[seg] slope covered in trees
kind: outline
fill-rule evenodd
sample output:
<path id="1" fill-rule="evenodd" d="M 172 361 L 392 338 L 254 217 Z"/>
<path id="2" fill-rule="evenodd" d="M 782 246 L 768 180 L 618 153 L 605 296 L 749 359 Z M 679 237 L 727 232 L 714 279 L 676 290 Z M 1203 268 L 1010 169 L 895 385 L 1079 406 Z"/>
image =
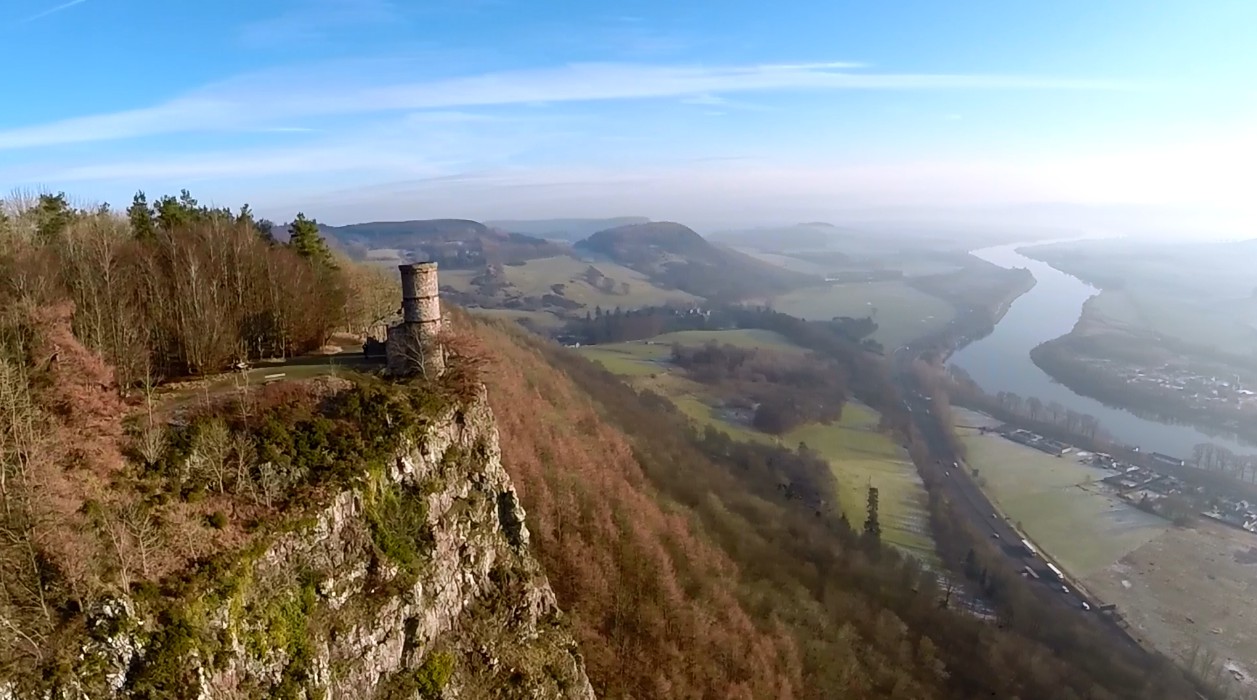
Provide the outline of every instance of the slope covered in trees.
<path id="1" fill-rule="evenodd" d="M 1011 629 L 943 608 L 935 577 L 851 526 L 863 523 L 867 513 L 844 513 L 800 494 L 833 491 L 833 477 L 826 465 L 800 450 L 735 442 L 716 430 L 697 434 L 666 398 L 637 392 L 600 368 L 559 347 L 505 326 L 482 326 L 476 331 L 499 364 L 488 379 L 503 436 L 506 466 L 519 481 L 541 557 L 552 580 L 573 582 L 556 588 L 562 605 L 574 615 L 593 679 L 605 697 L 654 697 L 667 687 L 671 697 L 922 698 L 1178 698 L 1191 691 L 1167 665 L 1104 651 L 1107 641 L 1072 621 L 1039 615 L 1034 598 L 1003 593 L 1018 621 Z M 744 619 L 737 627 L 687 628 L 687 620 Z M 943 522 L 948 537 L 963 542 L 962 526 Z M 983 558 L 994 580 L 998 557 Z M 607 543 L 629 548 L 629 553 L 606 553 Z M 758 650 L 757 660 L 748 660 L 746 647 Z M 626 596 L 635 612 L 625 618 Z M 677 616 L 656 617 L 676 608 Z M 642 579 L 643 568 L 657 573 Z"/>
<path id="2" fill-rule="evenodd" d="M 835 475 L 808 449 L 737 443 L 718 431 L 695 432 L 666 398 L 635 391 L 587 361 L 521 330 L 456 318 L 455 325 L 475 333 L 492 362 L 486 379 L 501 433 L 503 457 L 524 498 L 535 549 L 572 621 L 599 697 L 770 698 L 1180 698 L 1187 692 L 1174 671 L 1107 650 L 1075 621 L 1053 619 L 1016 594 L 994 558 L 974 562 L 990 592 L 1009 602 L 1008 630 L 941 606 L 935 576 L 877 542 L 876 528 L 855 532 L 866 513 L 841 513 L 834 505 Z M 338 328 L 368 325 L 376 313 L 354 281 L 355 267 L 334 258 L 300 216 L 285 246 L 249 213 L 202 207 L 186 193 L 151 206 L 139 196 L 126 216 L 74 209 L 59 195 L 8 205 L 0 222 L 0 492 L 0 559 L 0 616 L 39 640 L 0 632 L 0 667 L 37 668 L 58 659 L 27 658 L 55 642 L 59 622 L 75 620 L 104 591 L 125 589 L 247 541 L 252 529 L 274 524 L 274 468 L 314 497 L 332 465 L 362 454 L 367 435 L 383 438 L 374 394 L 325 414 L 317 394 L 275 395 L 259 406 L 236 405 L 222 422 L 193 421 L 167 435 L 157 428 L 145 398 L 155 378 L 219 371 L 237 359 L 314 349 Z M 908 431 L 880 359 L 867 354 L 846 324 L 811 324 L 765 310 L 744 309 L 732 321 L 772 329 L 842 366 L 851 393 L 884 413 L 886 429 Z M 235 470 L 230 458 L 249 449 L 222 443 L 224 423 L 278 449 Z M 957 548 L 967 535 L 938 515 L 941 537 Z"/>

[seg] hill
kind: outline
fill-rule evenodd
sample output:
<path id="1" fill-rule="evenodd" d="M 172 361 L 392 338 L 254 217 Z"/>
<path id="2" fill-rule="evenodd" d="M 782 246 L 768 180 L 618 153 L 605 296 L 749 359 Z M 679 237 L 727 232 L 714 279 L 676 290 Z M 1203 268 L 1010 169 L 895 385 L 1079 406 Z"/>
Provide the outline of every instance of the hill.
<path id="1" fill-rule="evenodd" d="M 1084 617 L 1066 619 L 1037 601 L 984 536 L 949 518 L 940 498 L 930 502 L 934 530 L 973 571 L 971 586 L 999 605 L 999 624 L 954 608 L 937 575 L 881 544 L 876 500 L 846 513 L 834 495 L 842 484 L 815 448 L 735 442 L 719 431 L 699 431 L 664 397 L 639 391 L 562 347 L 505 324 L 479 323 L 449 308 L 445 375 L 407 380 L 378 375 L 367 358 L 321 355 L 346 314 L 353 263 L 327 266 L 317 233 L 300 231 L 302 246 L 278 244 L 248 218 L 217 210 L 188 210 L 166 222 L 102 211 L 73 211 L 48 197 L 39 208 L 0 216 L 0 627 L 0 697 L 551 698 L 708 698 L 804 700 L 827 698 L 1192 698 L 1176 671 L 1106 642 Z M 773 322 L 765 330 L 847 366 L 852 395 L 890 419 L 886 434 L 917 448 L 883 363 L 833 329 L 766 310 L 743 310 Z M 222 373 L 243 355 L 257 370 Z"/>
<path id="2" fill-rule="evenodd" d="M 711 234 L 711 239 L 728 245 L 770 251 L 793 250 L 824 250 L 833 248 L 835 244 L 852 237 L 852 231 L 822 222 L 810 222 L 781 227 L 768 227 L 740 230 L 723 231 Z"/>
<path id="3" fill-rule="evenodd" d="M 646 217 L 627 216 L 601 219 L 583 219 L 575 218 L 532 220 L 506 220 L 485 222 L 487 226 L 514 233 L 519 233 L 549 239 L 575 242 L 600 231 L 626 225 L 649 223 L 650 219 Z"/>
<path id="4" fill-rule="evenodd" d="M 603 256 L 646 275 L 661 286 L 678 289 L 712 300 L 731 301 L 781 293 L 819 280 L 807 275 L 774 266 L 729 249 L 713 244 L 686 226 L 671 221 L 622 226 L 598 232 L 577 244 L 578 249 Z"/>
<path id="5" fill-rule="evenodd" d="M 667 398 L 632 388 L 586 359 L 506 325 L 477 324 L 473 331 L 498 364 L 487 379 L 502 435 L 505 464 L 517 481 L 542 560 L 561 604 L 579 622 L 576 631 L 598 697 L 877 698 L 1177 698 L 1190 696 L 1179 675 L 1163 666 L 1140 666 L 1129 656 L 1016 593 L 1016 572 L 997 573 L 999 558 L 989 559 L 990 573 L 1016 607 L 999 626 L 939 605 L 935 575 L 850 529 L 865 513 L 844 513 L 831 502 L 817 511 L 809 494 L 837 488 L 832 471 L 811 449 L 736 442 L 719 430 L 697 430 Z"/>
<path id="6" fill-rule="evenodd" d="M 475 221 L 455 219 L 435 219 L 393 222 L 374 222 L 337 226 L 322 226 L 321 231 L 357 259 L 364 259 L 373 251 L 388 250 L 402 260 L 433 260 L 450 269 L 482 267 L 489 264 L 507 264 L 556 255 L 563 251 L 563 247 L 542 239 L 518 233 L 510 233 Z"/>

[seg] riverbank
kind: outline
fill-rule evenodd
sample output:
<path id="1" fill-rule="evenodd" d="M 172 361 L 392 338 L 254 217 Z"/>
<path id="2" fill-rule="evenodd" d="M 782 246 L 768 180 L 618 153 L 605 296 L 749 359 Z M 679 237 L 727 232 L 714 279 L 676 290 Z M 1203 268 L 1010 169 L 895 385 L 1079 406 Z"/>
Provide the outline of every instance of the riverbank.
<path id="1" fill-rule="evenodd" d="M 1149 371 L 1122 360 L 1081 353 L 1072 337 L 1068 336 L 1042 344 L 1031 351 L 1031 360 L 1042 370 L 1055 380 L 1078 394 L 1156 421 L 1193 427 L 1208 436 L 1249 444 L 1247 452 L 1257 453 L 1257 405 L 1246 403 L 1247 409 L 1236 408 L 1236 404 L 1216 397 L 1212 400 L 1200 398 L 1156 380 L 1138 381 Z"/>
<path id="2" fill-rule="evenodd" d="M 946 357 L 948 366 L 959 367 L 983 389 L 993 395 L 1005 393 L 1026 398 L 1035 397 L 1044 405 L 1060 405 L 1060 411 L 1092 416 L 1120 443 L 1139 446 L 1143 449 L 1188 457 L 1197 444 L 1212 443 L 1238 454 L 1249 451 L 1241 442 L 1203 431 L 1187 424 L 1168 424 L 1141 410 L 1127 410 L 1125 402 L 1115 401 L 1107 403 L 1088 395 L 1083 386 L 1059 382 L 1031 359 L 1031 352 L 1042 344 L 1070 335 L 1078 326 L 1084 309 L 1101 291 L 1038 260 L 1030 259 L 1016 252 L 1018 245 L 975 251 L 973 255 L 1010 269 L 1027 268 L 1037 281 L 1033 288 L 1015 298 L 993 330 L 974 318 L 959 317 L 952 327 L 951 343 L 939 356 Z M 1143 342 L 1132 336 L 1126 344 L 1135 349 Z"/>
<path id="3" fill-rule="evenodd" d="M 1194 349 L 1188 344 L 1115 319 L 1114 302 L 1104 302 L 1106 292 L 1087 301 L 1074 328 L 1066 335 L 1041 343 L 1030 351 L 1031 362 L 1053 379 L 1078 394 L 1157 422 L 1192 426 L 1209 438 L 1249 444 L 1247 452 L 1257 453 L 1257 392 L 1244 387 L 1257 387 L 1257 372 L 1216 359 L 1207 349 Z"/>

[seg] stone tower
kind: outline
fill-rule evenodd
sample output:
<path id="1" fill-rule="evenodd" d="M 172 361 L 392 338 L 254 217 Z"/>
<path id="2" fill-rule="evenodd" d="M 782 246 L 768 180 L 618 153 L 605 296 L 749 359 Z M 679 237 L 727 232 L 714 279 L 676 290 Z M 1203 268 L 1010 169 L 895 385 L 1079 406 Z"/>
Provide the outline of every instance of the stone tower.
<path id="1" fill-rule="evenodd" d="M 444 353 L 438 341 L 442 328 L 437 262 L 423 262 L 400 265 L 402 293 L 402 322 L 390 329 L 388 341 L 388 366 L 391 373 L 401 375 L 423 373 L 431 377 L 439 376 L 444 371 Z"/>

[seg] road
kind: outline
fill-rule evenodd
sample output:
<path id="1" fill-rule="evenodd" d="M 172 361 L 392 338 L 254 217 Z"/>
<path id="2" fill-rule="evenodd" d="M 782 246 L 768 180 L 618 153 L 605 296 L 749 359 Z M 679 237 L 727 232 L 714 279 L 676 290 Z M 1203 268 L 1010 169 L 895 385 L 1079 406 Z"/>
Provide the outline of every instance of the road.
<path id="1" fill-rule="evenodd" d="M 941 480 L 941 487 L 955 511 L 968 518 L 977 531 L 993 539 L 998 535 L 998 549 L 1020 570 L 1027 566 L 1038 575 L 1042 590 L 1054 602 L 1081 612 L 1085 602 L 1094 609 L 1095 603 L 1086 599 L 1071 586 L 1058 581 L 1041 558 L 1030 554 L 1019 544 L 1023 536 L 1004 518 L 999 516 L 990 501 L 973 480 L 970 470 L 952 450 L 944 425 L 932 415 L 930 400 L 915 390 L 909 377 L 908 368 L 919 351 L 910 345 L 897 350 L 894 356 L 899 387 L 917 428 L 927 443 L 931 456 L 941 461 L 947 476 Z M 1061 591 L 1062 584 L 1068 587 L 1069 593 Z"/>

